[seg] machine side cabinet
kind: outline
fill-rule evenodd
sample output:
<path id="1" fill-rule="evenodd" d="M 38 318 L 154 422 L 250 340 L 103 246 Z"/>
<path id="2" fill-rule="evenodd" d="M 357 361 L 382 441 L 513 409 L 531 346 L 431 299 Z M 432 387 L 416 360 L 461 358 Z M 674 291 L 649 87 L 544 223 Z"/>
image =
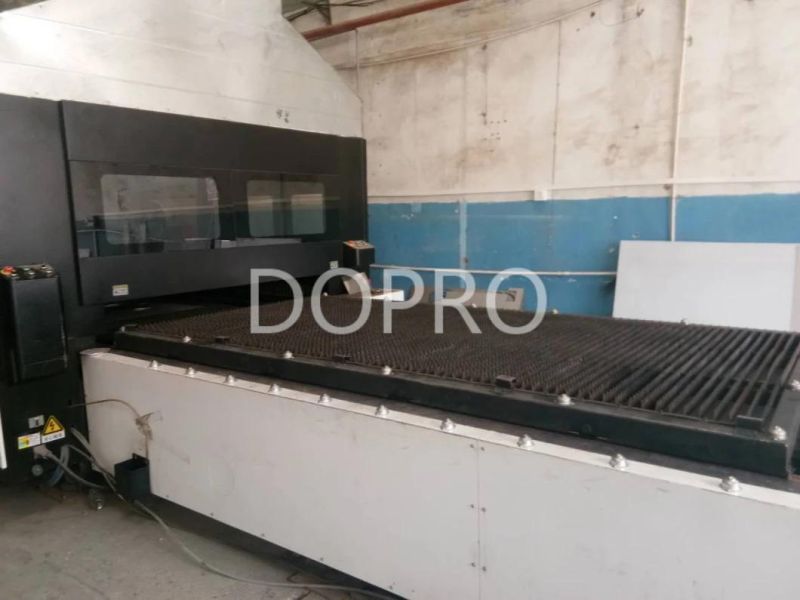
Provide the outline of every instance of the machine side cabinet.
<path id="1" fill-rule="evenodd" d="M 17 267 L 3 267 L 0 271 L 0 318 L 2 322 L 2 350 L 4 366 L 3 379 L 11 385 L 64 372 L 67 367 L 67 358 L 59 277 L 49 264 Z"/>

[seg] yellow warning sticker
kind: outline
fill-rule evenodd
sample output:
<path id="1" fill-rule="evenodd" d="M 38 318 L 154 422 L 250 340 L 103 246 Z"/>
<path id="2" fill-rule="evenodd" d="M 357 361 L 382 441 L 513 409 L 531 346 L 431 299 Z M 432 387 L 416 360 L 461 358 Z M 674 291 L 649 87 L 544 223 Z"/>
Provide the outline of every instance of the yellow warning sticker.
<path id="1" fill-rule="evenodd" d="M 47 421 L 44 429 L 42 433 L 45 435 L 56 433 L 64 430 L 62 425 L 54 416 L 50 416 Z"/>
<path id="2" fill-rule="evenodd" d="M 18 438 L 18 449 L 23 450 L 37 446 L 41 444 L 41 436 L 39 432 L 20 436 Z"/>
<path id="3" fill-rule="evenodd" d="M 54 416 L 50 416 L 48 419 L 42 432 L 41 442 L 46 443 L 58 440 L 64 438 L 66 434 L 63 425 Z"/>

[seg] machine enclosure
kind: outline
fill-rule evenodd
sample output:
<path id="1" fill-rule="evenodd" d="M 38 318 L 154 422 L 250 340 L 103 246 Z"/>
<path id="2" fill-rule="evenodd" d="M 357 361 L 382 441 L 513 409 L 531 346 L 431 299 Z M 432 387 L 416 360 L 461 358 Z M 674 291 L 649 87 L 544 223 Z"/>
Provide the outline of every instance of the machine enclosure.
<path id="1" fill-rule="evenodd" d="M 0 345 L 3 355 L 0 381 L 0 482 L 29 479 L 35 458 L 27 436 L 41 433 L 41 421 L 53 416 L 66 428 L 86 428 L 79 360 L 80 351 L 111 342 L 112 336 L 121 326 L 152 315 L 229 300 L 239 288 L 247 290 L 251 268 L 280 268 L 298 278 L 315 278 L 341 259 L 343 240 L 366 238 L 365 140 L 192 117 L 73 102 L 0 95 L 0 266 L 49 264 L 59 276 L 51 280 L 19 281 L 3 286 Z M 241 201 L 247 174 L 286 172 L 336 179 L 337 219 L 335 233 L 298 243 L 94 257 L 79 255 L 75 201 L 92 191 L 85 188 L 104 172 L 131 172 L 161 176 L 181 176 L 187 173 L 216 177 L 223 199 L 231 205 Z M 126 283 L 131 293 L 120 300 L 112 293 L 118 283 Z M 57 452 L 60 440 L 50 447 Z"/>

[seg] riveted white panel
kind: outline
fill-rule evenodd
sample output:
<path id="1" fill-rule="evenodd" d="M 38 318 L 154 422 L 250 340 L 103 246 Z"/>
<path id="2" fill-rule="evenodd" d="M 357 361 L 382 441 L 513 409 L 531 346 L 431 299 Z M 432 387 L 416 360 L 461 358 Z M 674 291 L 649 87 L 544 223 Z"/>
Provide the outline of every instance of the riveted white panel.
<path id="1" fill-rule="evenodd" d="M 187 375 L 186 365 L 170 364 L 149 368 L 149 360 L 97 350 L 85 354 L 83 363 L 88 401 L 122 398 L 148 419 L 154 435 L 149 445 L 154 493 L 409 598 L 530 599 L 617 598 L 627 600 L 791 598 L 800 583 L 795 552 L 800 534 L 800 494 L 742 483 L 737 496 L 723 491 L 714 477 L 629 460 L 625 472 L 611 468 L 608 456 L 541 441 L 534 431 L 387 402 L 387 412 L 377 412 L 377 403 L 363 396 L 332 393 L 329 402 L 320 403 L 320 389 L 241 375 L 226 385 L 226 374 L 195 366 L 196 372 Z M 90 439 L 107 466 L 127 458 L 132 451 L 145 452 L 144 437 L 136 428 L 131 409 L 117 402 L 89 406 Z M 441 430 L 447 415 L 454 420 L 454 429 Z M 533 442 L 518 446 L 523 432 L 532 436 Z"/>
<path id="2" fill-rule="evenodd" d="M 800 511 L 796 502 L 782 506 L 747 497 L 726 494 L 711 477 L 702 488 L 634 472 L 622 472 L 609 468 L 608 457 L 598 457 L 587 464 L 514 448 L 486 445 L 480 456 L 480 482 L 482 513 L 481 543 L 484 567 L 481 598 L 572 600 L 576 598 L 598 598 L 667 600 L 676 598 L 746 600 L 754 598 L 793 599 L 800 581 L 796 560 L 800 526 Z M 702 484 L 700 476 L 689 477 Z"/>
<path id="3" fill-rule="evenodd" d="M 289 391 L 271 395 L 264 384 L 241 381 L 227 386 L 222 374 L 186 376 L 181 369 L 163 366 L 156 370 L 147 367 L 147 361 L 101 354 L 83 359 L 88 402 L 112 397 L 126 400 L 141 414 L 148 414 L 154 437 L 149 444 L 152 489 L 155 494 L 409 598 L 477 598 L 478 552 L 476 521 L 476 452 L 468 439 L 406 424 L 376 416 L 374 405 L 343 411 L 338 402 L 320 406 L 306 394 Z M 90 439 L 107 466 L 128 458 L 132 448 L 142 450 L 143 436 L 136 430 L 130 408 L 115 402 L 89 407 Z"/>

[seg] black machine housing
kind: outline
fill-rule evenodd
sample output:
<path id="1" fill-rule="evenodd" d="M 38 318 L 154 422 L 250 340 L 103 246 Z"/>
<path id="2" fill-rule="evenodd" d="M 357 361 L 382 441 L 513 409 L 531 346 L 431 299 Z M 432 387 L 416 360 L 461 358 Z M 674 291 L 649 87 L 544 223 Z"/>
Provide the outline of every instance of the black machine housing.
<path id="1" fill-rule="evenodd" d="M 78 353 L 101 342 L 107 343 L 121 324 L 207 305 L 235 305 L 245 301 L 253 268 L 279 268 L 302 280 L 310 280 L 341 263 L 343 240 L 367 238 L 365 147 L 364 140 L 123 108 L 0 95 L 0 266 L 50 265 L 53 276 L 33 281 L 0 281 L 0 344 L 4 356 L 0 382 L 0 415 L 7 468 L 0 470 L 0 481 L 29 478 L 34 459 L 31 448 L 19 449 L 19 437 L 41 430 L 41 418 L 55 417 L 66 427 L 86 428 Z M 15 304 L 24 290 L 19 284 L 38 284 L 32 295 L 48 315 L 37 334 L 31 338 L 30 300 Z M 49 351 L 21 370 L 17 357 L 30 350 L 25 344 L 38 339 L 37 353 L 50 335 Z M 268 282 L 263 286 L 274 293 L 282 293 Z"/>
<path id="2" fill-rule="evenodd" d="M 4 379 L 15 383 L 19 383 L 42 377 L 60 374 L 66 369 L 67 361 L 59 279 L 51 265 L 42 265 L 3 266 L 0 270 L 0 357 Z"/>

